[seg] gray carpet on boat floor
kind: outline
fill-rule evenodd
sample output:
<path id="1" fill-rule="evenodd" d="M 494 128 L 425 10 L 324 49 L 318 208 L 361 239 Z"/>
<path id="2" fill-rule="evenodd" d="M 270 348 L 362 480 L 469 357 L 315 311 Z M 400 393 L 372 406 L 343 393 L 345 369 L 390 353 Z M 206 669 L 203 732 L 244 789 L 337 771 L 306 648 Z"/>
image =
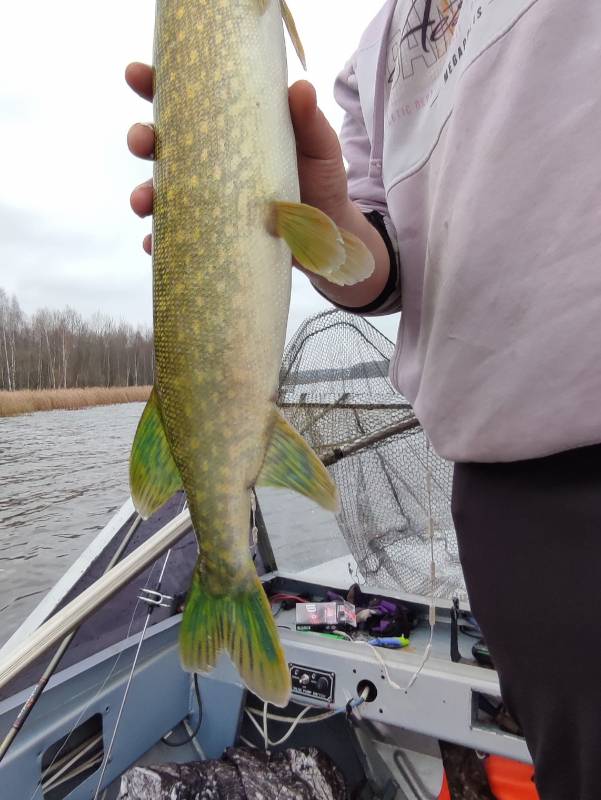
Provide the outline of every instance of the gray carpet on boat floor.
<path id="1" fill-rule="evenodd" d="M 277 800 L 349 800 L 342 774 L 328 756 L 313 747 L 300 749 L 287 749 L 281 752 L 269 754 L 245 748 L 228 748 L 222 759 L 182 764 L 173 763 L 131 768 L 122 778 L 120 800 Z"/>

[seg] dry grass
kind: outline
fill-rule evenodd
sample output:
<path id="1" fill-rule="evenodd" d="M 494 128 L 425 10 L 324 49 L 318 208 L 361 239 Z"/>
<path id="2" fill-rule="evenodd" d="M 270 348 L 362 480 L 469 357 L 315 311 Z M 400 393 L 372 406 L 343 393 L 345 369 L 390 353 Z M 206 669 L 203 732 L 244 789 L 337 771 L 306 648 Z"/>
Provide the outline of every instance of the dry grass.
<path id="1" fill-rule="evenodd" d="M 67 389 L 32 391 L 25 390 L 12 392 L 0 391 L 0 417 L 16 415 L 40 411 L 63 409 L 72 410 L 95 406 L 146 401 L 149 396 L 151 387 L 147 386 L 140 387 L 94 387 L 78 389 Z"/>

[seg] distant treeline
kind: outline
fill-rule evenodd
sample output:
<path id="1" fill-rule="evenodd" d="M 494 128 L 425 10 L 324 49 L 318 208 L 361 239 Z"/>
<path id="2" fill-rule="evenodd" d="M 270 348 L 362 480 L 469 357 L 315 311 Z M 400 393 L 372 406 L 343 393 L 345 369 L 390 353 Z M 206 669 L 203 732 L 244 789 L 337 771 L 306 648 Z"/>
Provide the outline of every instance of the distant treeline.
<path id="1" fill-rule="evenodd" d="M 76 311 L 68 307 L 61 311 L 42 309 L 29 317 L 23 312 L 15 295 L 11 297 L 0 287 L 0 390 L 77 388 L 81 387 L 142 386 L 154 384 L 153 342 L 151 330 L 116 321 L 98 312 L 87 321 Z"/>

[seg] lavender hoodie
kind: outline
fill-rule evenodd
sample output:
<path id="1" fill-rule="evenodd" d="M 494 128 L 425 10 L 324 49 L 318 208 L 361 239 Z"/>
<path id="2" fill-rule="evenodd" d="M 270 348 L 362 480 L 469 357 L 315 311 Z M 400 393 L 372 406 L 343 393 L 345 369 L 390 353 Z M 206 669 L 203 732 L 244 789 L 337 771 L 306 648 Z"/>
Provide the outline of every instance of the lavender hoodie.
<path id="1" fill-rule="evenodd" d="M 533 458 L 601 441 L 601 35 L 601 3 L 596 0 L 389 0 L 362 37 L 359 48 L 338 79 L 334 94 L 346 113 L 341 137 L 348 168 L 350 195 L 364 211 L 382 211 L 399 256 L 400 279 L 375 312 L 403 311 L 390 374 L 395 387 L 409 399 L 439 454 L 454 461 L 503 461 Z"/>

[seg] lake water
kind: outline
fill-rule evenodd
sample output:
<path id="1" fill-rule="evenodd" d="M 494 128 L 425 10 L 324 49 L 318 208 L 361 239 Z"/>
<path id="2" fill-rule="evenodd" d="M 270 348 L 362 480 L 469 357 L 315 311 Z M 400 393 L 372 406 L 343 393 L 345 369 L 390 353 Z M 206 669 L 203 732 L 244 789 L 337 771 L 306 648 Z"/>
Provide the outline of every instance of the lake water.
<path id="1" fill-rule="evenodd" d="M 76 411 L 53 411 L 0 419 L 0 642 L 4 641 L 93 538 L 128 496 L 128 466 L 129 450 L 144 404 L 137 403 L 115 406 L 106 406 Z"/>
<path id="2" fill-rule="evenodd" d="M 128 497 L 128 461 L 131 444 L 144 404 L 133 403 L 72 411 L 53 411 L 0 419 L 0 645 L 4 642 Z M 262 490 L 258 495 L 279 567 L 283 569 L 297 569 L 341 555 L 348 551 L 333 516 L 300 496 L 279 490 Z"/>

